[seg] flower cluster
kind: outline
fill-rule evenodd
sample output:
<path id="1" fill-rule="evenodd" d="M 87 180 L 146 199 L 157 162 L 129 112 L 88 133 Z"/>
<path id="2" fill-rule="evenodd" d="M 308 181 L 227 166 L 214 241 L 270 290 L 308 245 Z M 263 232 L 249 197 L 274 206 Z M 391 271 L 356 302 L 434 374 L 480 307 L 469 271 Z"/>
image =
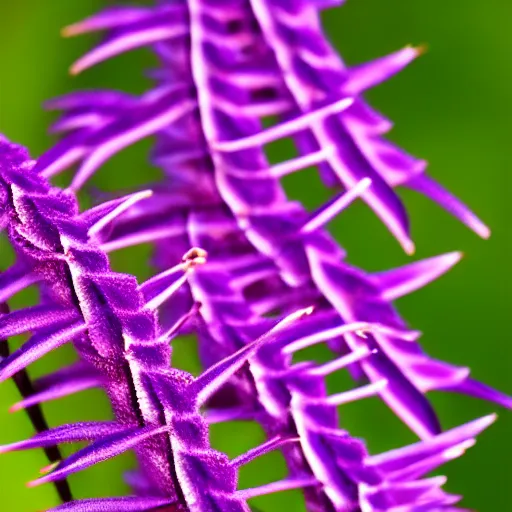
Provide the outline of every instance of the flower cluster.
<path id="1" fill-rule="evenodd" d="M 115 421 L 71 424 L 49 429 L 41 424 L 35 438 L 5 446 L 0 451 L 45 447 L 53 461 L 60 456 L 56 444 L 88 440 L 90 445 L 48 468 L 49 473 L 32 484 L 55 481 L 132 448 L 138 456 L 139 470 L 128 476 L 133 496 L 72 501 L 53 509 L 85 512 L 131 510 L 249 511 L 247 500 L 254 496 L 294 488 L 303 489 L 308 511 L 416 512 L 453 509 L 460 497 L 443 492 L 444 477 L 425 477 L 443 463 L 461 455 L 494 419 L 491 415 L 443 433 L 435 412 L 425 395 L 430 390 L 456 391 L 512 407 L 510 398 L 470 378 L 468 369 L 434 360 L 421 350 L 417 332 L 409 330 L 392 305 L 394 300 L 431 282 L 459 262 L 460 254 L 451 253 L 371 275 L 344 262 L 345 252 L 323 227 L 358 197 L 369 205 L 409 254 L 413 251 L 406 212 L 393 188 L 407 186 L 431 198 L 485 238 L 489 230 L 461 203 L 425 174 L 425 165 L 382 138 L 391 124 L 364 102 L 361 93 L 398 72 L 420 53 L 412 47 L 355 68 L 347 68 L 326 41 L 319 22 L 319 9 L 330 2 L 246 0 L 160 0 L 154 8 L 114 7 L 66 29 L 68 35 L 105 30 L 104 41 L 72 67 L 74 73 L 135 47 L 150 46 L 160 58 L 154 89 L 139 97 L 116 91 L 82 91 L 49 101 L 49 106 L 64 112 L 52 129 L 64 135 L 58 143 L 34 162 L 24 150 L 4 140 L 0 142 L 0 228 L 5 228 L 18 257 L 15 264 L 0 275 L 0 304 L 29 285 L 40 287 L 41 304 L 0 315 L 0 340 L 30 331 L 31 339 L 0 362 L 0 380 L 19 375 L 32 362 L 65 343 L 72 342 L 79 357 L 78 363 L 38 379 L 15 408 L 28 408 L 92 387 L 102 387 L 110 399 Z M 157 140 L 151 159 L 165 173 L 162 182 L 80 212 L 74 195 L 113 154 L 152 134 Z M 377 394 L 421 440 L 418 444 L 372 456 L 363 442 L 338 426 L 337 406 Z M 209 447 L 208 424 L 249 418 L 262 424 L 269 441 L 232 460 Z M 337 190 L 333 198 L 313 212 L 287 199 L 280 178 L 315 165 L 325 185 Z M 238 467 L 275 448 L 281 450 L 288 467 L 288 478 L 253 489 L 237 490 Z M 112 251 L 147 242 L 154 244 L 157 274 L 140 286 L 134 277 L 111 271 L 107 257 Z M 196 333 L 204 372 L 198 378 L 171 366 L 171 340 L 183 333 Z M 365 385 L 333 395 L 327 394 L 325 377 L 344 368 Z M 295 352 L 325 341 L 335 355 L 329 363 L 293 362 Z M 270 164 L 264 146 L 285 139 L 292 139 L 298 152 L 292 159 Z M 54 187 L 46 180 L 76 164 L 71 184 L 65 191 Z"/>

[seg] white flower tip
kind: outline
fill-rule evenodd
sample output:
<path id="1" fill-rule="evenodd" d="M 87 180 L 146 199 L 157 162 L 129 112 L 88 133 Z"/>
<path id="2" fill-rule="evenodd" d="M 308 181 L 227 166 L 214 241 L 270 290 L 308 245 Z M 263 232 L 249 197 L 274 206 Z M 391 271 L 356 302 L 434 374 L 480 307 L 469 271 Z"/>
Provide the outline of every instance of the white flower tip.
<path id="1" fill-rule="evenodd" d="M 14 404 L 8 409 L 9 413 L 13 413 L 17 412 L 23 408 L 20 402 Z"/>
<path id="2" fill-rule="evenodd" d="M 62 37 L 73 37 L 78 35 L 82 35 L 95 30 L 94 24 L 89 23 L 87 19 L 79 22 L 71 24 L 66 26 L 61 29 L 60 33 Z"/>
<path id="3" fill-rule="evenodd" d="M 476 230 L 477 234 L 482 238 L 487 240 L 488 239 L 489 239 L 491 235 L 491 231 L 489 227 L 484 224 L 481 224 Z"/>
<path id="4" fill-rule="evenodd" d="M 147 190 L 143 190 L 136 194 L 134 194 L 134 198 L 135 197 L 138 199 L 143 199 L 151 197 L 153 194 L 154 193 L 152 189 L 145 189 Z"/>
<path id="5" fill-rule="evenodd" d="M 308 316 L 312 314 L 315 308 L 314 306 L 309 306 L 302 309 L 300 309 L 290 314 L 287 318 L 291 321 L 301 318 L 304 316 Z"/>
<path id="6" fill-rule="evenodd" d="M 485 428 L 489 426 L 495 422 L 498 418 L 498 414 L 497 413 L 493 413 L 491 414 L 486 416 L 482 418 L 482 424 L 483 428 Z"/>
<path id="7" fill-rule="evenodd" d="M 182 260 L 186 270 L 191 270 L 197 266 L 205 264 L 207 261 L 208 253 L 204 249 L 197 247 L 193 247 L 183 255 Z"/>
<path id="8" fill-rule="evenodd" d="M 410 256 L 414 255 L 414 254 L 416 250 L 415 245 L 413 241 L 409 239 L 404 239 L 401 244 L 406 254 Z"/>
<path id="9" fill-rule="evenodd" d="M 447 449 L 442 453 L 442 457 L 446 460 L 452 460 L 457 458 L 463 455 L 466 450 L 470 448 L 476 444 L 476 439 L 469 439 L 464 442 L 452 447 Z"/>
<path id="10" fill-rule="evenodd" d="M 415 56 L 418 57 L 424 55 L 428 50 L 429 49 L 427 44 L 426 43 L 422 43 L 422 44 L 416 46 L 414 45 L 409 45 L 408 48 L 410 48 L 415 52 Z"/>
<path id="11" fill-rule="evenodd" d="M 413 330 L 406 330 L 396 329 L 385 325 L 377 324 L 373 324 L 371 330 L 376 334 L 381 334 L 386 336 L 398 338 L 405 341 L 413 342 L 417 340 L 421 335 L 421 331 Z"/>
<path id="12" fill-rule="evenodd" d="M 340 110 L 342 111 L 347 109 L 352 106 L 355 100 L 355 98 L 351 97 L 349 97 L 340 102 Z"/>
<path id="13" fill-rule="evenodd" d="M 461 259 L 464 257 L 464 253 L 461 251 L 455 251 L 445 255 L 445 258 L 447 262 L 450 266 L 454 266 L 456 264 L 461 261 Z"/>
<path id="14" fill-rule="evenodd" d="M 53 471 L 59 464 L 59 462 L 55 462 L 45 466 L 39 470 L 39 473 L 45 475 L 43 474 L 47 474 Z"/>
<path id="15" fill-rule="evenodd" d="M 401 337 L 403 340 L 412 342 L 416 341 L 421 337 L 422 333 L 422 332 L 417 330 L 414 330 L 410 331 L 405 331 Z"/>
<path id="16" fill-rule="evenodd" d="M 7 444 L 8 445 L 0 445 L 0 454 L 3 454 L 8 453 L 12 450 L 11 445 Z"/>
<path id="17" fill-rule="evenodd" d="M 280 329 L 302 318 L 302 317 L 310 315 L 314 310 L 314 306 L 308 306 L 310 307 L 303 308 L 293 312 L 282 319 L 271 331 Z"/>
<path id="18" fill-rule="evenodd" d="M 81 22 L 76 24 L 69 25 L 61 29 L 61 36 L 64 37 L 72 37 L 78 35 L 83 31 Z"/>

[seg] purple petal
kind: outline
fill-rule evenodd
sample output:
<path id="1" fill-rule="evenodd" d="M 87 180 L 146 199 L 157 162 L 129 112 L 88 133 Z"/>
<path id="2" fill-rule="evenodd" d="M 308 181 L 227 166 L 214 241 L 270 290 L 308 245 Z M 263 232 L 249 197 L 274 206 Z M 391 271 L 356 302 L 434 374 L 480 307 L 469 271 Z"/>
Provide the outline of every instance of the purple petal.
<path id="1" fill-rule="evenodd" d="M 480 236 L 485 239 L 489 238 L 490 234 L 490 229 L 468 208 L 458 199 L 431 178 L 425 175 L 420 175 L 403 184 L 405 186 L 423 194 L 442 206 L 446 210 L 457 218 Z"/>
<path id="2" fill-rule="evenodd" d="M 31 487 L 54 481 L 65 477 L 73 473 L 80 471 L 100 462 L 116 456 L 134 447 L 145 440 L 166 431 L 168 427 L 159 427 L 133 428 L 105 436 L 85 448 L 80 450 L 58 464 L 52 472 L 36 480 L 29 482 L 28 486 Z"/>
<path id="3" fill-rule="evenodd" d="M 34 335 L 20 348 L 0 363 L 0 381 L 4 380 L 12 376 L 19 371 L 53 350 L 70 341 L 78 335 L 84 332 L 88 328 L 83 322 L 78 322 L 54 332 Z"/>
<path id="4" fill-rule="evenodd" d="M 37 434 L 30 439 L 6 445 L 0 446 L 0 453 L 4 453 L 13 451 L 52 446 L 63 443 L 67 443 L 85 441 L 90 441 L 103 438 L 115 433 L 126 431 L 127 427 L 111 422 L 90 422 L 86 423 L 78 423 L 60 426 Z"/>
<path id="5" fill-rule="evenodd" d="M 19 265 L 15 265 L 0 273 L 0 303 L 5 302 L 11 298 L 15 294 L 33 284 L 40 278 Z"/>
<path id="6" fill-rule="evenodd" d="M 293 322 L 311 313 L 311 308 L 307 308 L 303 310 L 299 310 L 291 314 L 276 324 L 273 328 L 258 339 L 242 348 L 237 352 L 231 356 L 225 358 L 215 365 L 210 368 L 194 381 L 193 388 L 196 395 L 198 404 L 201 405 L 245 363 L 249 358 L 263 344 L 275 340 L 279 335 L 280 329 Z"/>
<path id="7" fill-rule="evenodd" d="M 388 473 L 394 472 L 423 459 L 435 455 L 439 455 L 441 462 L 443 452 L 463 442 L 476 436 L 493 423 L 496 419 L 496 415 L 490 415 L 473 421 L 440 434 L 428 440 L 384 453 L 380 455 L 373 456 L 369 458 L 369 463 L 381 471 Z"/>
<path id="8" fill-rule="evenodd" d="M 382 298 L 387 301 L 393 301 L 425 286 L 445 273 L 458 263 L 462 257 L 462 253 L 458 252 L 454 252 L 423 260 L 398 268 L 374 274 L 371 277 L 382 291 Z"/>
<path id="9" fill-rule="evenodd" d="M 58 324 L 64 324 L 77 319 L 77 315 L 73 310 L 62 308 L 62 306 L 50 305 L 39 305 L 8 313 L 0 318 L 0 339 L 4 339 L 24 333 L 40 329 L 45 329 L 54 327 Z"/>
<path id="10" fill-rule="evenodd" d="M 48 510 L 47 512 L 139 512 L 157 509 L 163 507 L 168 507 L 169 512 L 174 509 L 172 503 L 169 499 L 160 497 L 147 497 L 128 497 L 108 498 L 86 499 L 63 504 Z"/>
<path id="11" fill-rule="evenodd" d="M 357 95 L 372 87 L 373 87 L 387 80 L 399 72 L 423 52 L 423 48 L 416 48 L 409 46 L 408 47 L 386 56 L 361 65 L 350 68 L 350 72 L 347 80 L 343 87 L 344 92 L 349 95 Z"/>

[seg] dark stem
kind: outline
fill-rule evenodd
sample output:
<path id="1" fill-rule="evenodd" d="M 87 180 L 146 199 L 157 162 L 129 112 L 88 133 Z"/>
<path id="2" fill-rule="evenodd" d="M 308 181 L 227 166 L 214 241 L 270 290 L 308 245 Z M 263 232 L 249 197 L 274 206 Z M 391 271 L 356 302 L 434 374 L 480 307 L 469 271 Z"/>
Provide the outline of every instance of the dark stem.
<path id="1" fill-rule="evenodd" d="M 33 384 L 26 370 L 21 370 L 12 377 L 15 384 L 22 397 L 26 398 L 32 395 L 35 391 Z M 27 408 L 26 412 L 36 432 L 40 433 L 49 429 L 49 427 L 40 406 L 36 404 Z M 53 483 L 62 502 L 67 502 L 72 500 L 72 494 L 67 480 L 64 479 Z M 60 462 L 62 458 L 59 448 L 57 446 L 45 447 L 44 451 L 50 463 Z M 8 340 L 0 340 L 0 358 L 4 358 L 8 357 L 10 353 Z M 5 303 L 0 303 L 0 316 L 9 313 L 9 306 Z"/>

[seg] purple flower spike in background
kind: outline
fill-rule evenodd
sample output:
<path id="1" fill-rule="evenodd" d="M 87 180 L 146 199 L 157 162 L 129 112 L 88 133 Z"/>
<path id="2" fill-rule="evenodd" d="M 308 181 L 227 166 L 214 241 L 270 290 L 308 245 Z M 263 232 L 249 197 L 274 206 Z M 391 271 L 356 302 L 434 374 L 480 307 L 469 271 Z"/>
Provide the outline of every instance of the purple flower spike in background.
<path id="1" fill-rule="evenodd" d="M 318 11 L 339 2 L 302 0 L 160 0 L 152 7 L 114 7 L 66 29 L 67 36 L 103 30 L 103 41 L 73 65 L 74 74 L 124 52 L 146 45 L 156 52 L 161 65 L 150 73 L 156 85 L 140 96 L 105 90 L 78 91 L 49 101 L 48 107 L 63 112 L 52 128 L 62 138 L 34 162 L 22 148 L 0 139 L 0 229 L 6 230 L 17 261 L 0 276 L 0 341 L 26 332 L 32 335 L 20 348 L 0 361 L 0 380 L 23 377 L 22 398 L 12 409 L 28 409 L 94 387 L 104 390 L 112 406 L 113 421 L 81 422 L 49 428 L 42 417 L 34 421 L 35 437 L 0 447 L 0 452 L 42 447 L 52 462 L 45 475 L 28 485 L 62 481 L 60 511 L 94 512 L 158 510 L 204 512 L 249 511 L 251 497 L 300 488 L 309 512 L 453 512 L 461 497 L 443 491 L 446 478 L 429 473 L 471 448 L 477 436 L 496 419 L 493 414 L 444 432 L 426 393 L 433 390 L 454 391 L 512 408 L 511 398 L 470 378 L 470 369 L 435 360 L 422 350 L 419 333 L 410 329 L 394 308 L 394 301 L 430 283 L 454 267 L 462 255 L 453 252 L 372 274 L 347 263 L 345 250 L 326 232 L 328 223 L 359 199 L 372 209 L 409 255 L 414 252 L 407 213 L 394 188 L 405 186 L 429 197 L 485 239 L 490 231 L 469 209 L 427 175 L 425 162 L 415 159 L 383 138 L 392 124 L 366 104 L 361 94 L 399 72 L 422 52 L 412 46 L 360 66 L 346 67 L 323 35 Z M 150 159 L 163 171 L 163 180 L 80 212 L 75 196 L 110 157 L 149 135 L 157 140 Z M 421 439 L 416 444 L 379 454 L 370 454 L 365 441 L 339 424 L 338 407 L 376 395 Z M 72 501 L 66 477 L 128 450 L 136 451 L 138 470 L 125 475 L 133 494 L 126 497 L 100 498 Z M 232 459 L 210 446 L 210 424 L 254 420 L 263 428 L 267 441 Z M 333 197 L 311 212 L 288 198 L 280 179 L 314 166 Z M 286 478 L 249 489 L 238 489 L 239 468 L 273 449 L 281 452 L 288 468 Z M 113 272 L 108 257 L 111 252 L 150 242 L 157 274 L 139 285 L 134 276 Z M 196 377 L 173 366 L 171 341 L 184 334 L 195 334 L 204 371 Z M 65 343 L 73 343 L 78 361 L 31 382 L 25 368 Z M 39 305 L 8 311 L 7 300 L 33 284 L 41 291 Z M 330 362 L 296 361 L 295 355 L 324 342 L 333 354 Z M 292 141 L 297 155 L 281 161 L 268 161 L 267 146 L 285 140 Z M 347 370 L 358 384 L 351 388 L 328 392 L 327 378 Z M 58 444 L 85 440 L 88 445 L 59 463 Z M 63 191 L 46 181 L 72 167 L 71 182 Z"/>
<path id="2" fill-rule="evenodd" d="M 284 310 L 307 297 L 335 310 L 334 322 L 371 321 L 405 327 L 389 302 L 421 287 L 450 269 L 460 258 L 456 253 L 371 276 L 342 262 L 345 252 L 324 232 L 324 225 L 359 196 L 366 200 L 408 250 L 412 249 L 404 208 L 390 186 L 412 182 L 431 183 L 431 190 L 441 190 L 423 175 L 424 167 L 380 138 L 387 124 L 356 95 L 351 97 L 338 87 L 354 76 L 359 86 L 349 86 L 351 94 L 402 69 L 417 53 L 410 48 L 352 71 L 343 66 L 318 29 L 316 10 L 307 2 L 278 3 L 193 1 L 176 3 L 160 2 L 154 10 L 111 9 L 67 29 L 69 35 L 100 29 L 111 29 L 103 43 L 72 66 L 75 73 L 135 46 L 153 45 L 162 62 L 155 89 L 138 98 L 111 91 L 75 93 L 49 102 L 49 106 L 66 111 L 55 128 L 68 134 L 42 157 L 35 168 L 45 176 L 53 176 L 75 163 L 79 164 L 70 186 L 75 191 L 115 153 L 139 139 L 157 133 L 158 140 L 153 159 L 165 172 L 165 180 L 131 220 L 106 247 L 110 250 L 145 241 L 159 242 L 159 254 L 172 254 L 175 238 L 189 235 L 183 246 L 199 245 L 224 266 L 233 255 L 245 298 L 260 303 L 273 299 L 274 309 Z M 470 379 L 468 370 L 436 361 L 423 354 L 418 346 L 383 336 L 371 336 L 370 343 L 381 351 L 358 365 L 359 372 L 374 383 L 384 379 L 390 383 L 380 396 L 414 432 L 424 439 L 441 431 L 439 422 L 424 393 L 430 390 L 443 389 L 472 395 L 512 407 L 512 400 Z M 340 183 L 348 189 L 309 215 L 300 204 L 288 201 L 278 180 L 284 175 L 317 164 L 329 184 Z M 291 136 L 302 154 L 291 160 L 270 166 L 261 147 L 267 143 Z M 477 218 L 448 193 L 432 196 L 485 237 L 489 232 Z M 313 83 L 303 85 L 300 96 L 317 90 L 305 108 L 296 102 L 301 76 L 310 77 Z M 346 343 L 332 345 L 336 351 L 357 350 L 362 342 L 349 335 Z M 264 130 L 261 119 L 273 115 L 283 120 Z M 371 135 L 364 151 L 353 133 Z M 292 45 L 310 41 L 308 47 L 294 54 Z M 169 220 L 163 221 L 163 211 L 169 211 Z M 288 33 L 289 41 L 276 36 Z M 365 153 L 380 156 L 373 161 Z M 163 269 L 170 264 L 169 260 L 161 262 Z M 206 365 L 215 361 L 203 358 Z"/>

